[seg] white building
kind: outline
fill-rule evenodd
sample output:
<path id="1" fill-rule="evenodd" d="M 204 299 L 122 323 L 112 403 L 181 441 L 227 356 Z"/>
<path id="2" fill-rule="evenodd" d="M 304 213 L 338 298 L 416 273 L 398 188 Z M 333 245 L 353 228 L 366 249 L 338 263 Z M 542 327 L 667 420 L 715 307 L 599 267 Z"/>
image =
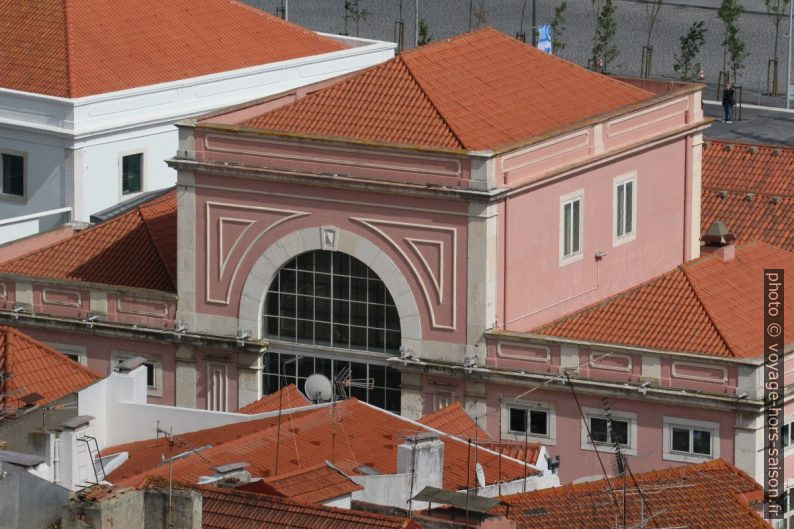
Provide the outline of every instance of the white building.
<path id="1" fill-rule="evenodd" d="M 100 0 L 23 2 L 0 0 L 0 11 L 14 13 L 13 22 L 0 21 L 0 199 L 0 243 L 30 235 L 68 221 L 88 221 L 90 215 L 143 192 L 173 186 L 177 174 L 163 162 L 177 150 L 177 120 L 336 77 L 381 62 L 394 55 L 394 43 L 318 34 L 233 0 L 104 2 Z"/>

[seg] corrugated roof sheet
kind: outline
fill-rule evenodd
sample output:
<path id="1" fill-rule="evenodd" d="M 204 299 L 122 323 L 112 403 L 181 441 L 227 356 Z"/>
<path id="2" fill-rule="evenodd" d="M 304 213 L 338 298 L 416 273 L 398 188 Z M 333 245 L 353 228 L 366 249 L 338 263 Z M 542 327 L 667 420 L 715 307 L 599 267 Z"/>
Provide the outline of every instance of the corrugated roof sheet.
<path id="1" fill-rule="evenodd" d="M 634 479 L 628 478 L 625 500 L 625 527 L 637 527 L 644 519 L 646 527 L 704 529 L 767 529 L 771 527 L 748 506 L 747 498 L 758 494 L 762 489 L 752 478 L 727 462 L 720 459 L 704 463 L 635 474 Z M 510 505 L 508 517 L 516 521 L 517 529 L 613 529 L 616 522 L 623 525 L 623 484 L 621 478 L 612 478 L 610 487 L 604 480 L 544 489 L 501 498 Z"/>
<path id="2" fill-rule="evenodd" d="M 492 29 L 488 28 L 404 52 L 391 61 L 367 70 L 295 102 L 240 123 L 244 127 L 341 140 L 447 150 L 502 150 L 575 123 L 651 99 L 653 94 L 629 84 L 587 70 L 575 64 L 538 50 Z"/>
<path id="3" fill-rule="evenodd" d="M 365 464 L 383 474 L 396 473 L 397 448 L 406 437 L 425 430 L 421 425 L 354 399 L 338 402 L 335 407 L 327 406 L 294 411 L 281 416 L 280 444 L 276 417 L 235 424 L 176 436 L 181 451 L 212 445 L 197 455 L 188 455 L 173 462 L 174 479 L 193 484 L 202 476 L 215 475 L 212 467 L 236 461 L 247 461 L 252 465 L 247 468 L 254 476 L 265 477 L 280 475 L 329 461 L 350 475 L 355 474 L 354 468 Z M 487 483 L 496 482 L 499 476 L 506 482 L 524 477 L 524 464 L 503 457 L 500 465 L 498 454 L 482 448 L 469 447 L 466 442 L 452 437 L 441 437 L 445 446 L 444 467 L 444 487 L 454 491 L 475 483 L 474 465 L 466 466 L 475 456 L 484 468 Z M 161 454 L 167 456 L 169 447 L 161 440 L 148 440 L 109 448 L 103 451 L 104 455 L 126 451 L 130 455 L 128 460 L 107 478 L 116 485 L 139 486 L 149 477 L 164 477 L 168 467 L 160 466 Z M 275 475 L 277 443 L 280 451 L 278 473 Z"/>
<path id="4" fill-rule="evenodd" d="M 76 98 L 194 77 L 346 49 L 343 44 L 234 0 L 203 0 L 199 2 L 184 0 L 146 0 L 126 1 L 98 0 L 0 0 L 0 87 L 67 98 Z"/>
<path id="5" fill-rule="evenodd" d="M 78 391 L 101 379 L 100 375 L 65 356 L 61 353 L 26 335 L 11 327 L 0 326 L 0 375 L 5 374 L 0 389 L 0 407 L 12 412 L 20 406 L 18 399 L 35 392 L 43 397 L 34 404 L 41 406 Z"/>
<path id="6" fill-rule="evenodd" d="M 70 237 L 12 260 L 0 264 L 0 273 L 75 281 L 176 292 L 176 192 L 172 191 L 124 214 L 76 233 Z"/>
<path id="7" fill-rule="evenodd" d="M 726 357 L 752 358 L 763 354 L 763 319 L 763 272 L 765 268 L 794 269 L 794 254 L 760 242 L 736 246 L 736 258 L 727 262 L 712 254 L 687 263 L 661 276 L 548 324 L 535 328 L 532 333 L 595 342 Z M 794 292 L 786 291 L 786 343 L 794 342 Z"/>
<path id="8" fill-rule="evenodd" d="M 721 220 L 740 242 L 755 240 L 760 240 L 789 251 L 794 251 L 794 148 L 765 145 L 756 145 L 708 140 L 703 152 L 702 173 L 702 200 L 701 233 L 705 232 L 714 221 Z"/>

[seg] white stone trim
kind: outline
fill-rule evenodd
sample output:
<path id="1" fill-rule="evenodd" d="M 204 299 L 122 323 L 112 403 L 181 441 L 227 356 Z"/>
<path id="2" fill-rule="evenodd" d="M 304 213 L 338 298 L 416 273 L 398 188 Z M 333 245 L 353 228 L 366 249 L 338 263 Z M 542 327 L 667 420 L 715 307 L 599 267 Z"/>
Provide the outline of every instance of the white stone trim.
<path id="1" fill-rule="evenodd" d="M 612 192 L 612 246 L 615 247 L 628 243 L 635 240 L 637 235 L 637 211 L 638 207 L 637 200 L 637 170 L 614 177 L 613 179 Z M 631 195 L 632 207 L 632 231 L 621 236 L 617 235 L 618 211 L 617 190 L 619 186 L 627 182 L 632 182 L 632 191 Z"/>
<path id="2" fill-rule="evenodd" d="M 630 373 L 633 369 L 633 360 L 630 355 L 626 354 L 612 352 L 610 353 L 605 353 L 596 351 L 594 352 L 590 352 L 589 357 L 589 368 L 594 369 Z M 607 357 L 614 358 L 619 358 L 627 360 L 627 364 L 626 367 L 622 367 L 599 364 L 599 361 Z"/>
<path id="3" fill-rule="evenodd" d="M 82 308 L 82 296 L 80 291 L 72 290 L 65 290 L 48 287 L 44 287 L 41 292 L 42 300 L 42 304 L 49 305 L 53 305 L 77 308 Z M 48 299 L 48 294 L 52 295 L 61 294 L 75 297 L 74 302 L 66 301 L 61 301 L 52 299 Z"/>
<path id="4" fill-rule="evenodd" d="M 522 442 L 526 439 L 531 442 L 538 442 L 544 445 L 556 445 L 556 407 L 554 403 L 521 399 L 502 398 L 501 403 L 501 439 L 511 441 Z M 548 424 L 547 422 L 548 435 L 541 435 L 529 433 L 528 435 L 518 432 L 514 432 L 509 429 L 510 423 L 509 421 L 510 417 L 509 412 L 510 408 L 524 409 L 528 412 L 532 410 L 547 412 Z"/>
<path id="5" fill-rule="evenodd" d="M 585 191 L 583 188 L 566 194 L 559 197 L 559 223 L 558 252 L 559 266 L 564 266 L 582 260 L 584 255 L 584 227 L 585 229 L 584 200 Z M 564 207 L 567 203 L 571 203 L 577 200 L 580 202 L 579 217 L 579 250 L 566 256 L 564 253 L 564 240 L 565 236 L 564 221 Z"/>
<path id="6" fill-rule="evenodd" d="M 637 414 L 633 412 L 612 410 L 612 419 L 628 422 L 628 446 L 621 448 L 621 452 L 625 455 L 636 456 L 638 452 L 637 423 Z M 589 418 L 607 418 L 604 409 L 584 407 L 582 410 L 586 418 L 580 421 L 581 427 L 581 442 L 580 447 L 582 450 L 595 451 L 595 447 L 588 437 Z M 610 443 L 597 443 L 598 452 L 615 453 L 615 449 Z M 588 420 L 588 424 L 585 424 L 584 420 Z"/>
<path id="7" fill-rule="evenodd" d="M 305 252 L 322 249 L 320 227 L 316 226 L 295 231 L 283 237 L 270 246 L 257 260 L 246 279 L 240 299 L 238 319 L 240 330 L 251 332 L 253 337 L 261 339 L 263 335 L 263 314 L 265 298 L 268 289 L 273 279 L 282 266 L 291 259 Z M 400 318 L 402 344 L 413 350 L 415 354 L 420 354 L 422 336 L 420 318 L 415 299 L 408 283 L 392 260 L 379 248 L 373 243 L 361 236 L 343 229 L 338 229 L 338 250 L 354 257 L 361 261 L 378 275 L 392 296 Z"/>
<path id="8" fill-rule="evenodd" d="M 47 346 L 65 355 L 73 355 L 78 357 L 78 363 L 84 366 L 88 366 L 87 359 L 87 350 L 85 346 L 53 342 L 44 342 Z"/>
<path id="9" fill-rule="evenodd" d="M 664 416 L 663 421 L 663 451 L 662 458 L 665 460 L 690 463 L 699 463 L 720 457 L 720 447 L 719 424 L 714 422 L 702 421 Z M 711 455 L 687 454 L 672 452 L 672 431 L 673 427 L 677 427 L 709 431 L 711 435 Z"/>
<path id="10" fill-rule="evenodd" d="M 672 361 L 671 373 L 672 377 L 683 380 L 687 380 L 700 381 L 712 383 L 727 383 L 728 376 L 727 371 L 727 367 L 714 365 L 710 364 L 690 362 Z M 677 368 L 680 366 L 686 366 L 705 369 L 712 369 L 721 371 L 723 375 L 721 379 L 717 379 L 690 375 L 684 375 L 677 373 Z"/>

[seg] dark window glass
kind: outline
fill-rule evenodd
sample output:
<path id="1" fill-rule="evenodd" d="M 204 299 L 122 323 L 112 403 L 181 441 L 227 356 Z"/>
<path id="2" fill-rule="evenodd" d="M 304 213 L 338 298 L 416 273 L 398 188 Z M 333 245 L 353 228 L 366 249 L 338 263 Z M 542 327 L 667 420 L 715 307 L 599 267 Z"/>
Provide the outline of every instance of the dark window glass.
<path id="1" fill-rule="evenodd" d="M 603 418 L 594 418 L 596 417 L 590 419 L 591 438 L 593 442 L 605 443 L 608 442 L 608 423 L 607 419 Z"/>
<path id="2" fill-rule="evenodd" d="M 515 408 L 509 408 L 509 427 L 510 431 L 517 432 L 526 432 L 526 425 L 527 415 L 525 409 Z"/>
<path id="3" fill-rule="evenodd" d="M 692 437 L 693 453 L 701 455 L 711 455 L 711 432 L 700 430 L 692 430 Z"/>
<path id="4" fill-rule="evenodd" d="M 783 425 L 781 428 L 781 434 L 782 442 L 783 446 L 788 446 L 790 441 L 789 434 L 789 425 Z"/>
<path id="5" fill-rule="evenodd" d="M 672 450 L 679 452 L 689 452 L 690 448 L 689 444 L 690 440 L 689 436 L 690 432 L 688 429 L 678 428 L 673 427 L 672 430 Z"/>
<path id="6" fill-rule="evenodd" d="M 580 206 L 581 202 L 577 200 L 573 202 L 573 220 L 572 222 L 573 226 L 572 245 L 572 249 L 573 253 L 579 252 L 580 248 Z"/>
<path id="7" fill-rule="evenodd" d="M 142 191 L 142 174 L 143 154 L 139 153 L 122 157 L 122 194 L 136 193 Z"/>
<path id="8" fill-rule="evenodd" d="M 611 422 L 611 435 L 610 442 L 616 442 L 622 445 L 629 445 L 629 426 L 628 422 L 613 419 Z"/>
<path id="9" fill-rule="evenodd" d="M 539 410 L 530 410 L 530 433 L 538 435 L 548 435 L 548 424 L 547 426 L 548 416 L 547 412 Z"/>
<path id="10" fill-rule="evenodd" d="M 8 154 L 2 154 L 2 193 L 19 196 L 24 196 L 24 158 L 20 156 Z"/>
<path id="11" fill-rule="evenodd" d="M 399 390 L 386 389 L 386 403 L 385 408 L 389 411 L 399 414 L 401 411 L 401 395 Z"/>
<path id="12" fill-rule="evenodd" d="M 625 225 L 625 232 L 630 234 L 633 230 L 632 220 L 633 212 L 633 183 L 634 182 L 630 181 L 625 184 L 626 190 L 626 202 Z"/>

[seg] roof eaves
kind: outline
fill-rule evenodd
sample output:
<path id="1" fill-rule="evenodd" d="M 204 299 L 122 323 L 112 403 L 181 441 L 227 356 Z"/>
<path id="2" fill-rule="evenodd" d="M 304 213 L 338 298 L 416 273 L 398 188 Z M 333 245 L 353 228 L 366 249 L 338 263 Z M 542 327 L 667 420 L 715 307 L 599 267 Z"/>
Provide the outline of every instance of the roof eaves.
<path id="1" fill-rule="evenodd" d="M 48 283 L 54 285 L 66 286 L 76 288 L 104 290 L 113 293 L 142 294 L 146 296 L 163 297 L 170 299 L 178 299 L 178 294 L 174 291 L 158 290 L 138 287 L 134 287 L 104 283 L 89 282 L 80 280 L 57 278 L 16 273 L 0 272 L 0 279 L 31 281 Z"/>

